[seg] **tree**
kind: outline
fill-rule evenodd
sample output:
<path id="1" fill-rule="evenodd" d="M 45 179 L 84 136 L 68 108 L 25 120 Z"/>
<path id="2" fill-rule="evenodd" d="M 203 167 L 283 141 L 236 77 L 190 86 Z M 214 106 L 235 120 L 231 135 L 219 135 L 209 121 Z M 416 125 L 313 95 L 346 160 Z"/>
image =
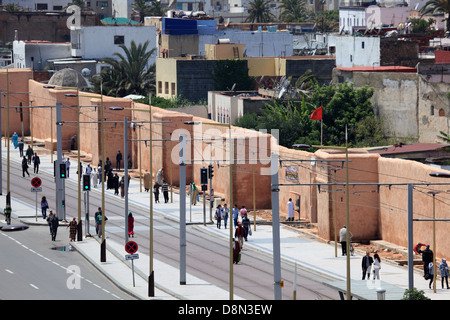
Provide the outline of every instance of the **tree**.
<path id="1" fill-rule="evenodd" d="M 450 11 L 450 0 L 430 0 L 426 2 L 426 3 L 421 9 L 420 11 L 422 15 L 421 14 L 422 18 L 423 16 L 428 14 L 443 13 L 445 17 L 443 21 L 446 21 L 446 31 L 450 31 L 450 21 L 449 17 Z"/>
<path id="2" fill-rule="evenodd" d="M 124 45 L 118 45 L 123 50 L 124 55 L 116 52 L 112 55 L 118 58 L 105 58 L 103 61 L 112 67 L 105 69 L 100 73 L 100 79 L 93 77 L 92 80 L 95 92 L 100 92 L 100 83 L 102 80 L 103 89 L 102 93 L 114 96 L 122 96 L 134 94 L 147 96 L 150 92 L 154 92 L 155 86 L 155 65 L 148 66 L 148 62 L 150 58 L 154 53 L 156 49 L 147 50 L 150 41 L 147 41 L 143 44 L 136 45 L 133 40 L 128 48 Z"/>
<path id="3" fill-rule="evenodd" d="M 143 23 L 144 21 L 144 17 L 150 15 L 150 7 L 147 5 L 145 0 L 137 0 L 131 4 L 132 9 L 140 15 L 140 22 Z"/>
<path id="4" fill-rule="evenodd" d="M 275 18 L 274 14 L 270 12 L 270 2 L 265 0 L 253 0 L 253 1 L 249 3 L 250 8 L 248 10 L 248 15 L 245 21 L 248 22 L 257 23 L 270 22 L 274 20 Z"/>
<path id="5" fill-rule="evenodd" d="M 214 63 L 213 68 L 213 72 L 214 88 L 219 91 L 224 90 L 231 90 L 234 84 L 235 90 L 243 91 L 248 90 L 253 90 L 255 86 L 252 78 L 248 76 L 248 69 L 246 60 L 238 59 L 228 59 L 224 60 L 218 60 Z"/>
<path id="6" fill-rule="evenodd" d="M 430 300 L 430 299 L 426 297 L 423 290 L 420 290 L 420 292 L 417 288 L 413 288 L 410 290 L 405 290 L 402 300 Z"/>
<path id="7" fill-rule="evenodd" d="M 384 144 L 385 140 L 382 124 L 373 113 L 372 105 L 370 100 L 373 94 L 373 89 L 366 87 L 355 89 L 352 84 L 347 83 L 324 86 L 311 82 L 312 86 L 311 93 L 303 96 L 301 101 L 279 101 L 275 100 L 273 105 L 266 104 L 264 108 L 259 115 L 253 116 L 247 115 L 236 120 L 235 125 L 254 130 L 265 129 L 279 129 L 279 144 L 289 148 L 295 143 L 314 145 L 320 144 L 321 138 L 321 121 L 311 120 L 310 116 L 314 110 L 321 106 L 323 107 L 323 144 L 340 146 L 345 144 L 345 128 L 348 127 L 348 146 L 370 146 Z"/>
<path id="8" fill-rule="evenodd" d="M 152 0 L 149 12 L 150 17 L 151 16 L 164 16 L 166 11 L 166 9 L 162 7 L 161 1 L 155 1 L 157 0 L 153 1 Z"/>
<path id="9" fill-rule="evenodd" d="M 450 135 L 445 133 L 446 132 L 440 131 L 441 136 L 438 136 L 438 138 L 442 139 L 444 142 L 449 143 L 450 143 Z"/>
<path id="10" fill-rule="evenodd" d="M 283 0 L 279 7 L 282 11 L 279 17 L 280 20 L 284 22 L 303 22 L 308 19 L 308 14 L 306 9 L 304 0 Z"/>

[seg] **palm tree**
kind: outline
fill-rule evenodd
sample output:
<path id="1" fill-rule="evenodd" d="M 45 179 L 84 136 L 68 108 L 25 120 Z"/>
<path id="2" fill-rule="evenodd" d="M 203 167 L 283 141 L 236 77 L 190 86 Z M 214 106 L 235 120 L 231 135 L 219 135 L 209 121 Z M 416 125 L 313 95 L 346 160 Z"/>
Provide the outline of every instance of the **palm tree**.
<path id="1" fill-rule="evenodd" d="M 155 85 L 155 65 L 148 66 L 148 62 L 150 58 L 154 53 L 156 48 L 147 51 L 149 40 L 142 44 L 137 45 L 133 40 L 128 48 L 124 45 L 118 45 L 124 51 L 124 55 L 117 52 L 113 54 L 114 58 L 106 58 L 102 60 L 112 67 L 105 69 L 100 73 L 100 79 L 93 77 L 92 82 L 94 86 L 94 92 L 100 93 L 100 84 L 102 81 L 103 87 L 103 94 L 120 97 L 125 95 L 134 94 L 147 96 L 149 93 L 154 91 Z"/>
<path id="2" fill-rule="evenodd" d="M 307 11 L 305 7 L 305 0 L 282 0 L 282 4 L 278 7 L 282 9 L 279 19 L 284 22 L 302 22 L 306 20 L 308 16 Z"/>
<path id="3" fill-rule="evenodd" d="M 144 17 L 150 15 L 150 7 L 147 5 L 145 0 L 137 0 L 131 4 L 132 9 L 136 12 L 140 14 L 140 22 L 143 23 L 144 21 Z"/>
<path id="4" fill-rule="evenodd" d="M 422 15 L 422 17 L 427 14 L 444 13 L 444 16 L 446 16 L 443 21 L 446 21 L 446 31 L 450 31 L 450 18 L 449 20 L 448 16 L 450 13 L 450 0 L 428 0 L 425 5 L 420 11 Z"/>
<path id="5" fill-rule="evenodd" d="M 247 17 L 245 21 L 255 23 L 253 22 L 260 23 L 274 21 L 275 17 L 270 11 L 270 2 L 265 0 L 254 0 L 248 4 L 250 7 L 248 11 L 249 15 Z"/>
<path id="6" fill-rule="evenodd" d="M 166 9 L 162 7 L 161 1 L 160 1 L 154 0 L 156 1 L 152 1 L 151 4 L 149 11 L 149 15 L 152 16 L 164 16 L 165 14 Z"/>

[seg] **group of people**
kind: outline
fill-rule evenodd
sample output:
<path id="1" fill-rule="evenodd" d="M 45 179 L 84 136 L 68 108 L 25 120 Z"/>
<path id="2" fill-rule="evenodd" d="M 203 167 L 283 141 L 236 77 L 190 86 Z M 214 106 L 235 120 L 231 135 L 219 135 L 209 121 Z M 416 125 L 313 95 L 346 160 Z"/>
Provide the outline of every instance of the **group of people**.
<path id="1" fill-rule="evenodd" d="M 234 227 L 235 229 L 233 241 L 233 263 L 238 264 L 241 259 L 241 251 L 244 245 L 244 241 L 248 241 L 248 236 L 252 234 L 251 227 L 251 223 L 246 210 L 245 206 L 243 206 L 239 209 L 238 205 L 235 203 L 232 213 Z M 220 203 L 216 209 L 215 217 L 217 221 L 217 228 L 221 229 L 221 221 L 224 220 L 224 226 L 226 230 L 230 210 L 225 203 L 223 207 Z"/>
<path id="2" fill-rule="evenodd" d="M 433 265 L 434 256 L 433 252 L 430 248 L 430 245 L 421 243 L 420 242 L 414 246 L 413 250 L 417 255 L 422 254 L 422 259 L 424 272 L 424 276 L 425 280 L 429 280 L 429 288 L 431 289 L 434 279 L 434 263 Z M 448 282 L 448 266 L 445 258 L 442 258 L 441 262 L 439 266 L 439 270 L 441 277 L 441 284 L 443 290 L 444 288 L 444 281 L 445 281 L 447 289 L 450 289 Z M 425 247 L 425 249 L 421 250 L 422 247 Z"/>
<path id="3" fill-rule="evenodd" d="M 159 198 L 159 191 L 160 187 L 163 194 L 164 199 L 164 203 L 168 203 L 169 201 L 169 189 L 170 185 L 168 184 L 164 178 L 163 174 L 164 168 L 160 168 L 157 173 L 155 183 L 153 186 L 153 190 L 155 201 L 155 203 L 160 203 Z"/>
<path id="4" fill-rule="evenodd" d="M 18 136 L 16 132 L 15 131 L 12 137 L 12 142 L 14 146 L 15 149 L 19 147 L 19 152 L 20 156 L 22 159 L 22 174 L 24 178 L 26 173 L 29 178 L 31 176 L 30 175 L 28 171 L 29 165 L 33 164 L 33 165 L 34 171 L 33 169 L 34 174 L 39 174 L 40 158 L 37 153 L 33 151 L 33 150 L 30 144 L 24 154 L 23 150 L 24 148 L 24 143 L 22 138 L 19 142 Z"/>
<path id="5" fill-rule="evenodd" d="M 380 279 L 381 259 L 378 254 L 379 253 L 375 253 L 373 257 L 371 256 L 369 251 L 367 251 L 365 256 L 362 259 L 362 280 L 365 280 L 366 276 L 368 281 L 370 278 L 371 272 L 373 272 L 373 278 L 375 281 L 375 279 L 379 280 Z"/>

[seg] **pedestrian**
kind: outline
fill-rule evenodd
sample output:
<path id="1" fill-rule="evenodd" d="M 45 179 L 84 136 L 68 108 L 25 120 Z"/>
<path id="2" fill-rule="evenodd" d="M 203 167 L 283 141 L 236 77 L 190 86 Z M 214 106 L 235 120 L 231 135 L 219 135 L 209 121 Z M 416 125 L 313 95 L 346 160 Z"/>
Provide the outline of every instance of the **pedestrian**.
<path id="1" fill-rule="evenodd" d="M 242 220 L 242 224 L 244 231 L 244 240 L 247 241 L 250 230 L 250 221 L 248 217 L 247 213 L 245 213 L 244 218 Z"/>
<path id="2" fill-rule="evenodd" d="M 18 146 L 18 136 L 16 132 L 14 132 L 14 134 L 12 136 L 12 143 L 13 143 L 15 150 Z"/>
<path id="3" fill-rule="evenodd" d="M 70 222 L 66 228 L 70 228 L 69 231 L 69 238 L 70 242 L 75 241 L 77 232 L 78 224 L 75 217 L 74 216 L 71 222 L 70 220 Z"/>
<path id="4" fill-rule="evenodd" d="M 422 246 L 426 246 L 426 244 L 423 244 L 419 242 L 420 243 L 416 244 L 413 248 L 413 250 L 417 255 L 421 254 L 418 252 L 420 251 Z"/>
<path id="5" fill-rule="evenodd" d="M 119 177 L 117 173 L 115 173 L 113 179 L 112 184 L 115 191 L 114 192 L 115 195 L 118 195 L 119 193 Z"/>
<path id="6" fill-rule="evenodd" d="M 215 217 L 217 221 L 216 222 L 216 226 L 219 230 L 221 227 L 222 212 L 222 208 L 220 204 L 219 204 L 216 209 L 215 213 Z"/>
<path id="7" fill-rule="evenodd" d="M 102 211 L 101 207 L 99 207 L 98 210 L 95 215 L 96 225 L 96 231 L 98 235 L 98 237 L 102 237 L 102 226 L 103 222 Z M 106 227 L 106 222 L 108 219 L 105 215 L 104 219 L 105 225 Z"/>
<path id="8" fill-rule="evenodd" d="M 238 222 L 242 222 L 242 220 L 244 216 L 247 212 L 247 211 L 244 205 L 243 205 L 240 210 L 240 213 L 238 218 Z"/>
<path id="9" fill-rule="evenodd" d="M 85 174 L 88 175 L 90 175 L 92 172 L 92 168 L 90 164 L 88 164 L 85 170 Z"/>
<path id="10" fill-rule="evenodd" d="M 22 169 L 23 177 L 25 177 L 25 174 L 26 172 L 29 178 L 30 174 L 28 172 L 28 162 L 25 156 L 24 156 L 22 160 Z"/>
<path id="11" fill-rule="evenodd" d="M 121 197 L 124 198 L 125 192 L 125 186 L 124 177 L 123 175 L 120 179 L 119 185 L 120 189 Z"/>
<path id="12" fill-rule="evenodd" d="M 164 168 L 160 168 L 157 173 L 156 176 L 156 183 L 158 183 L 161 187 L 164 181 Z"/>
<path id="13" fill-rule="evenodd" d="M 119 172 L 120 168 L 120 163 L 122 159 L 122 155 L 120 151 L 119 149 L 116 155 L 116 168 Z"/>
<path id="14" fill-rule="evenodd" d="M 347 230 L 345 225 L 340 229 L 339 233 L 341 246 L 342 252 L 342 256 L 346 255 L 347 253 Z M 350 239 L 352 236 L 351 232 L 349 231 L 348 230 Z"/>
<path id="15" fill-rule="evenodd" d="M 148 193 L 151 186 L 151 177 L 150 173 L 146 170 L 146 172 L 144 174 L 144 190 Z M 158 193 L 159 195 L 159 191 L 158 189 Z"/>
<path id="16" fill-rule="evenodd" d="M 291 198 L 290 197 L 287 203 L 288 219 L 288 221 L 294 221 L 294 203 L 293 203 Z"/>
<path id="17" fill-rule="evenodd" d="M 94 168 L 93 171 L 92 175 L 91 173 L 92 180 L 92 184 L 94 188 L 97 188 L 98 180 L 99 175 L 97 171 L 97 168 Z"/>
<path id="18" fill-rule="evenodd" d="M 33 150 L 30 145 L 29 145 L 26 151 L 27 161 L 28 159 L 28 164 L 31 164 L 32 157 L 34 153 Z"/>
<path id="19" fill-rule="evenodd" d="M 373 279 L 380 279 L 379 273 L 381 268 L 381 260 L 378 254 L 379 253 L 375 253 L 373 259 L 373 270 L 374 276 L 373 274 Z"/>
<path id="20" fill-rule="evenodd" d="M 80 180 L 81 181 L 83 174 L 83 166 L 81 162 L 81 161 L 79 162 L 78 171 L 76 173 L 78 176 L 79 174 Z"/>
<path id="21" fill-rule="evenodd" d="M 234 224 L 234 228 L 236 228 L 238 220 L 239 210 L 238 206 L 239 205 L 235 204 L 233 209 L 232 211 Z"/>
<path id="22" fill-rule="evenodd" d="M 159 186 L 156 182 L 153 187 L 153 191 L 155 198 L 155 203 L 159 203 Z"/>
<path id="23" fill-rule="evenodd" d="M 44 195 L 41 199 L 41 210 L 43 219 L 46 219 L 47 215 L 46 216 L 46 211 L 48 208 L 48 202 L 45 196 Z"/>
<path id="24" fill-rule="evenodd" d="M 445 280 L 447 289 L 450 289 L 448 282 L 448 266 L 445 258 L 442 258 L 442 262 L 440 263 L 439 268 L 441 276 L 441 281 L 442 289 L 444 289 L 444 278 Z"/>
<path id="25" fill-rule="evenodd" d="M 57 216 L 55 215 L 53 215 L 50 221 L 51 227 L 51 233 L 52 241 L 56 241 L 57 230 L 59 226 L 59 221 Z"/>
<path id="26" fill-rule="evenodd" d="M 75 135 L 73 135 L 70 140 L 70 146 L 71 150 L 76 150 L 77 148 L 77 136 Z"/>
<path id="27" fill-rule="evenodd" d="M 36 152 L 35 152 L 33 157 L 32 159 L 34 166 L 34 173 L 37 174 L 38 174 L 39 170 L 40 161 L 40 157 L 38 156 Z"/>
<path id="28" fill-rule="evenodd" d="M 233 238 L 233 264 L 238 264 L 240 262 L 241 254 L 240 255 L 241 248 L 239 243 L 236 238 Z"/>
<path id="29" fill-rule="evenodd" d="M 23 157 L 23 153 L 24 145 L 23 139 L 21 139 L 18 143 L 20 157 L 22 158 Z"/>
<path id="30" fill-rule="evenodd" d="M 169 189 L 169 184 L 164 180 L 163 179 L 163 183 L 161 188 L 163 193 L 165 203 L 168 203 L 169 201 L 169 193 L 168 195 Z"/>
<path id="31" fill-rule="evenodd" d="M 373 259 L 370 255 L 369 251 L 366 251 L 366 255 L 362 258 L 362 280 L 366 280 L 365 279 L 367 273 L 367 279 L 370 279 L 370 275 L 371 267 L 373 263 Z"/>
<path id="32" fill-rule="evenodd" d="M 111 170 L 107 172 L 107 189 L 113 189 L 114 187 L 114 175 L 112 171 L 113 170 Z"/>
<path id="33" fill-rule="evenodd" d="M 225 230 L 227 228 L 227 224 L 230 210 L 229 209 L 227 206 L 227 204 L 225 203 L 222 210 L 223 214 L 224 226 Z"/>
<path id="34" fill-rule="evenodd" d="M 134 237 L 134 218 L 131 211 L 130 213 L 129 211 L 128 220 L 128 234 L 129 236 Z"/>
<path id="35" fill-rule="evenodd" d="M 97 169 L 98 175 L 98 183 L 101 184 L 102 182 L 103 177 L 102 172 L 102 168 L 101 164 L 100 164 Z"/>
<path id="36" fill-rule="evenodd" d="M 428 267 L 428 277 L 430 281 L 429 283 L 429 287 L 431 290 L 431 285 L 433 284 L 434 276 L 434 271 L 433 262 L 429 262 Z"/>
<path id="37" fill-rule="evenodd" d="M 430 245 L 426 245 L 426 249 L 422 251 L 423 250 L 418 250 L 418 252 L 422 254 L 422 258 L 424 269 L 424 277 L 429 273 L 429 269 L 428 268 L 429 264 L 433 261 L 433 253 L 431 249 L 430 250 Z"/>
<path id="38" fill-rule="evenodd" d="M 47 220 L 47 222 L 49 226 L 50 234 L 52 234 L 52 229 L 51 220 L 53 217 L 53 213 L 51 209 L 49 212 L 49 215 L 46 220 Z"/>
<path id="39" fill-rule="evenodd" d="M 241 223 L 239 222 L 238 221 L 238 226 L 236 228 L 235 235 L 235 239 L 236 237 L 238 241 L 241 249 L 243 248 L 244 230 Z"/>
<path id="40" fill-rule="evenodd" d="M 199 193 L 198 189 L 195 184 L 196 183 L 192 183 L 191 190 L 191 195 L 190 193 L 191 199 L 191 203 L 192 205 L 196 205 L 197 201 L 197 196 Z"/>
<path id="41" fill-rule="evenodd" d="M 95 212 L 95 216 L 96 228 L 96 233 L 98 236 L 99 232 L 99 215 L 101 220 L 101 207 L 99 207 L 97 212 Z"/>
<path id="42" fill-rule="evenodd" d="M 66 164 L 66 168 L 67 178 L 69 178 L 70 168 L 70 159 L 68 156 L 65 163 Z"/>

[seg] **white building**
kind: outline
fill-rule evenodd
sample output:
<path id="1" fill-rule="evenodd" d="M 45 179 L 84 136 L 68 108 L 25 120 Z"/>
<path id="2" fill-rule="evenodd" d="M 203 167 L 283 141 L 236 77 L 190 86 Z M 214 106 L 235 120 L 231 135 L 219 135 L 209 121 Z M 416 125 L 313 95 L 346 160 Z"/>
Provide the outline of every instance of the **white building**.
<path id="1" fill-rule="evenodd" d="M 48 64 L 48 60 L 60 58 L 71 58 L 71 47 L 70 43 L 54 43 L 46 41 L 19 41 L 15 40 L 13 43 L 13 60 L 14 68 L 31 68 L 37 71 L 43 70 Z"/>
<path id="2" fill-rule="evenodd" d="M 229 43 L 236 43 L 245 44 L 244 52 L 244 56 L 249 57 L 254 57 L 293 56 L 293 34 L 286 31 L 269 32 L 239 31 L 230 31 L 213 34 L 199 35 L 199 55 L 205 55 L 205 44 L 217 44 L 219 39 L 229 39 Z"/>
<path id="3" fill-rule="evenodd" d="M 365 66 L 364 67 L 380 66 L 380 47 L 381 37 L 365 37 L 345 36 L 335 37 L 336 63 L 336 67 L 348 68 Z"/>
<path id="4" fill-rule="evenodd" d="M 2 0 L 3 5 L 11 4 L 15 4 L 19 6 L 26 11 L 64 11 L 66 7 L 70 5 L 73 2 L 70 0 Z M 86 0 L 86 7 L 98 14 L 100 19 L 111 16 L 112 11 L 111 0 L 100 0 L 102 1 L 94 0 Z"/>
<path id="5" fill-rule="evenodd" d="M 345 33 L 352 34 L 352 27 L 362 27 L 366 26 L 366 14 L 365 7 L 340 7 L 339 10 L 339 31 Z"/>
<path id="6" fill-rule="evenodd" d="M 72 57 L 81 57 L 84 59 L 95 59 L 100 60 L 106 57 L 113 57 L 113 53 L 117 52 L 121 53 L 123 52 L 119 45 L 123 44 L 128 48 L 133 40 L 138 45 L 143 43 L 149 40 L 149 45 L 147 51 L 157 47 L 157 42 L 156 27 L 152 26 L 133 26 L 89 26 L 71 27 L 71 40 L 72 48 L 71 53 Z M 150 59 L 149 64 L 154 64 L 158 53 L 156 49 L 154 54 Z"/>

